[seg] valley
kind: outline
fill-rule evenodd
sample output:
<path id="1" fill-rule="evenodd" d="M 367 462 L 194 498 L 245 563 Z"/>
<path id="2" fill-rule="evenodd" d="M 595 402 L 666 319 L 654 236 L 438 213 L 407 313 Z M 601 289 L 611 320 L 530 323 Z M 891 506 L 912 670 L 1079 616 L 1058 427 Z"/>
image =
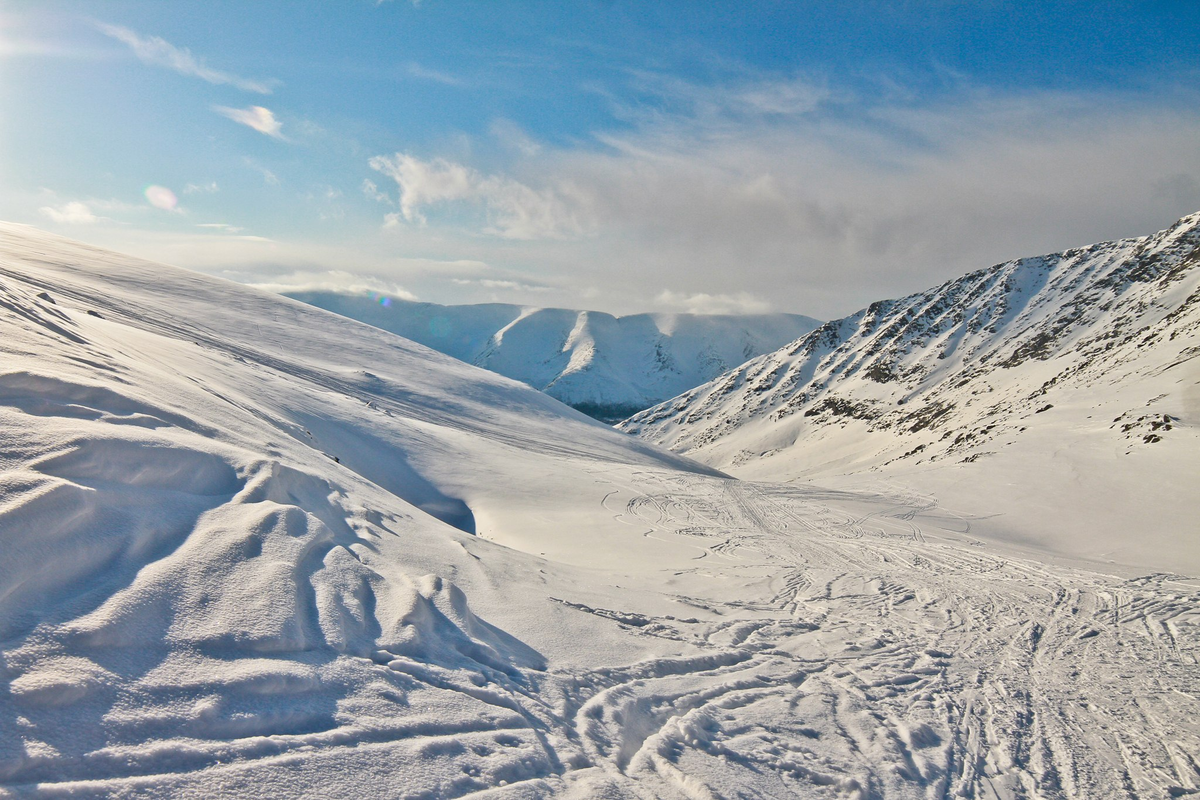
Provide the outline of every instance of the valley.
<path id="1" fill-rule="evenodd" d="M 742 479 L 590 420 L 535 390 L 375 329 L 283 298 L 11 225 L 0 226 L 0 654 L 0 794 L 8 796 L 542 797 L 1173 798 L 1199 791 L 1200 583 L 1185 571 L 1141 568 L 1134 560 L 1042 557 L 1038 544 L 995 536 L 994 519 L 875 473 L 837 487 L 806 481 Z"/>

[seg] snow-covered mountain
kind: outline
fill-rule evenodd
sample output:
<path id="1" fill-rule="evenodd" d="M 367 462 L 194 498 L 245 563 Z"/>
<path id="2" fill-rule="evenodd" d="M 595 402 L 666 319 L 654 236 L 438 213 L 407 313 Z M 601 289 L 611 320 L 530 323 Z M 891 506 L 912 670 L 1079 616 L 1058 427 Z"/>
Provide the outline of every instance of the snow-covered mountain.
<path id="1" fill-rule="evenodd" d="M 598 419 L 612 423 L 705 382 L 754 357 L 771 351 L 818 327 L 819 321 L 795 314 L 705 315 L 674 313 L 641 314 L 617 317 L 601 312 L 495 304 L 447 306 L 372 296 L 323 291 L 287 292 L 290 297 L 397 334 L 477 366 L 526 383 Z"/>
<path id="2" fill-rule="evenodd" d="M 71 242 L 21 226 L 0 224 L 0 795 L 244 798 L 592 798 L 801 797 L 856 798 L 1179 798 L 1199 788 L 1200 583 L 1179 575 L 1182 551 L 1155 550 L 1156 575 L 1121 561 L 1105 573 L 1029 559 L 1015 548 L 987 542 L 924 496 L 870 486 L 842 490 L 740 481 L 602 425 L 529 388 L 377 329 L 275 295 Z"/>
<path id="3" fill-rule="evenodd" d="M 1200 467 L 1200 217 L 1197 213 L 1157 234 L 1006 262 L 902 299 L 878 302 L 621 424 L 622 429 L 739 474 L 777 479 L 822 478 L 869 470 L 974 509 L 1003 515 L 976 528 L 1055 544 L 1069 552 L 1146 553 L 1171 541 L 1186 549 L 1188 569 L 1199 569 Z"/>

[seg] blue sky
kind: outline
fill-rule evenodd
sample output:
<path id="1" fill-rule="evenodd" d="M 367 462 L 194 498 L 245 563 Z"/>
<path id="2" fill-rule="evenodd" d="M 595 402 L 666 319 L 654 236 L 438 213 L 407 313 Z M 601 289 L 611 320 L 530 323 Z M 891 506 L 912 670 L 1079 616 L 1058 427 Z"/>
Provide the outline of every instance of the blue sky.
<path id="1" fill-rule="evenodd" d="M 1200 206 L 1200 3 L 838 2 L 489 2 L 336 0 L 229 2 L 178 0 L 39 0 L 0 5 L 0 216 L 125 251 L 261 285 L 369 289 L 436 302 L 499 301 L 608 310 L 789 311 L 828 318 L 1004 259 L 1157 230 Z"/>

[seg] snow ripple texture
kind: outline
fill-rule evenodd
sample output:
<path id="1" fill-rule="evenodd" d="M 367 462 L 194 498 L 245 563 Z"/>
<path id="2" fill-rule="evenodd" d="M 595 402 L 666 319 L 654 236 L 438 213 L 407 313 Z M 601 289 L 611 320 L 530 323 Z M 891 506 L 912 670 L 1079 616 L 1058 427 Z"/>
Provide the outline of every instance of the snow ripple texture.
<path id="1" fill-rule="evenodd" d="M 344 797 L 879 798 L 1168 798 L 1200 791 L 1200 582 L 1166 572 L 1122 578 L 1014 557 L 972 537 L 970 520 L 946 512 L 933 497 L 900 490 L 838 490 L 733 479 L 590 422 L 530 389 L 333 315 L 217 281 L 71 243 L 16 226 L 0 226 L 0 795 L 14 796 Z"/>

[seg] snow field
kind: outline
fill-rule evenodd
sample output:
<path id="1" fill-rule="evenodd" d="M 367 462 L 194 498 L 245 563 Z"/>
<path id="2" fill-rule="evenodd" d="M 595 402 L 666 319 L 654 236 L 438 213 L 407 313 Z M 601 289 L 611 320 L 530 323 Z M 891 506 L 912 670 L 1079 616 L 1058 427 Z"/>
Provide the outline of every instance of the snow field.
<path id="1" fill-rule="evenodd" d="M 738 481 L 593 422 L 528 388 L 367 327 L 248 289 L 82 246 L 15 226 L 0 226 L 0 761 L 0 794 L 15 796 L 346 797 L 548 797 L 1110 798 L 1182 796 L 1200 789 L 1199 583 L 1164 572 L 1121 577 L 1031 560 L 975 536 L 978 518 L 950 512 L 925 493 Z"/>

